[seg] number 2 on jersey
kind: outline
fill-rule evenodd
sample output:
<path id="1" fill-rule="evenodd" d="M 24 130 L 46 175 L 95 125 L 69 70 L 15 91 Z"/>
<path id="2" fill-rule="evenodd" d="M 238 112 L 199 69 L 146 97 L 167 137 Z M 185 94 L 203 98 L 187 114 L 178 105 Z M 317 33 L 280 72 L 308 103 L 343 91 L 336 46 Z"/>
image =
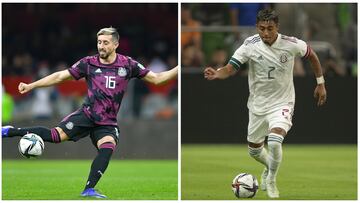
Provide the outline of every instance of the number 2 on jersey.
<path id="1" fill-rule="evenodd" d="M 114 89 L 115 87 L 116 82 L 115 81 L 115 76 L 104 76 L 106 79 L 106 88 Z"/>
<path id="2" fill-rule="evenodd" d="M 275 78 L 271 76 L 271 72 L 275 70 L 275 67 L 267 67 L 271 70 L 268 71 L 268 79 L 275 79 Z"/>

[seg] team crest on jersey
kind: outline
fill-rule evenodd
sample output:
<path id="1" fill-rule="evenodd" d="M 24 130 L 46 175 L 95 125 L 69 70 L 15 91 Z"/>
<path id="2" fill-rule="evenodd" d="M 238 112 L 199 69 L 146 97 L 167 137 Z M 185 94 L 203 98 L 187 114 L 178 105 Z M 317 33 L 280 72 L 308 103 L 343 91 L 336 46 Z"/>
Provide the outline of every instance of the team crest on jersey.
<path id="1" fill-rule="evenodd" d="M 120 67 L 118 70 L 118 75 L 122 77 L 125 77 L 127 74 L 127 72 L 125 68 L 124 67 Z"/>
<path id="2" fill-rule="evenodd" d="M 286 53 L 282 53 L 280 56 L 280 62 L 282 63 L 286 63 L 288 61 L 288 57 Z"/>

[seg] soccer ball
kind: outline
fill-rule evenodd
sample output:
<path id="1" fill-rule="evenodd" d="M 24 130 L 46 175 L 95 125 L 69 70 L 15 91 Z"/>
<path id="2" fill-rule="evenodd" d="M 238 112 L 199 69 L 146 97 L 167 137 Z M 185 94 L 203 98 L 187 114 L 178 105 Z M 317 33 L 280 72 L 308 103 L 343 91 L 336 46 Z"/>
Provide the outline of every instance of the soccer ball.
<path id="1" fill-rule="evenodd" d="M 33 133 L 28 133 L 21 138 L 18 145 L 19 151 L 21 154 L 22 155 L 27 158 L 34 158 L 39 156 L 43 153 L 44 149 L 44 143 L 43 139 L 39 136 Z"/>
<path id="2" fill-rule="evenodd" d="M 232 190 L 237 198 L 250 198 L 254 197 L 258 189 L 258 182 L 255 176 L 252 175 L 247 173 L 240 173 L 233 179 L 232 184 Z"/>

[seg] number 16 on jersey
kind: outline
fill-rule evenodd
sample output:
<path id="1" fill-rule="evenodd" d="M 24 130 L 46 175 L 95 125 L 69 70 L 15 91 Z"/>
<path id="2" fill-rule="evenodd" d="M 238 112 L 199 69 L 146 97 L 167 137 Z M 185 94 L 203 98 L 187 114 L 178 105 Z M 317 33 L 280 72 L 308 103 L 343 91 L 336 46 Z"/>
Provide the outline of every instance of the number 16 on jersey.
<path id="1" fill-rule="evenodd" d="M 116 76 L 104 76 L 106 79 L 106 88 L 113 89 L 114 89 L 116 84 L 115 77 Z"/>

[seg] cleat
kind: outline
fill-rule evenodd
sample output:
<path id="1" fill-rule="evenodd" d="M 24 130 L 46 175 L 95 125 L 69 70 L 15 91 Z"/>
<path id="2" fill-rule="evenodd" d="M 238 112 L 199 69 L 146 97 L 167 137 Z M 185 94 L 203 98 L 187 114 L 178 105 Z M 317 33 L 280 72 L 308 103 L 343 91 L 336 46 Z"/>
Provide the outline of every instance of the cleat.
<path id="1" fill-rule="evenodd" d="M 266 181 L 268 174 L 268 170 L 269 169 L 265 168 L 262 173 L 261 176 L 261 181 L 260 188 L 262 191 L 266 191 Z"/>
<path id="2" fill-rule="evenodd" d="M 3 126 L 2 129 L 2 137 L 8 137 L 8 135 L 7 135 L 10 128 L 14 128 L 15 127 L 9 125 L 7 126 Z"/>
<path id="3" fill-rule="evenodd" d="M 273 198 L 279 198 L 279 190 L 277 189 L 276 182 L 274 181 L 266 180 L 266 185 L 267 193 L 268 197 Z"/>
<path id="4" fill-rule="evenodd" d="M 88 197 L 103 198 L 107 198 L 106 196 L 98 192 L 96 189 L 92 188 L 87 188 L 89 189 L 85 189 L 81 194 L 82 197 Z"/>

